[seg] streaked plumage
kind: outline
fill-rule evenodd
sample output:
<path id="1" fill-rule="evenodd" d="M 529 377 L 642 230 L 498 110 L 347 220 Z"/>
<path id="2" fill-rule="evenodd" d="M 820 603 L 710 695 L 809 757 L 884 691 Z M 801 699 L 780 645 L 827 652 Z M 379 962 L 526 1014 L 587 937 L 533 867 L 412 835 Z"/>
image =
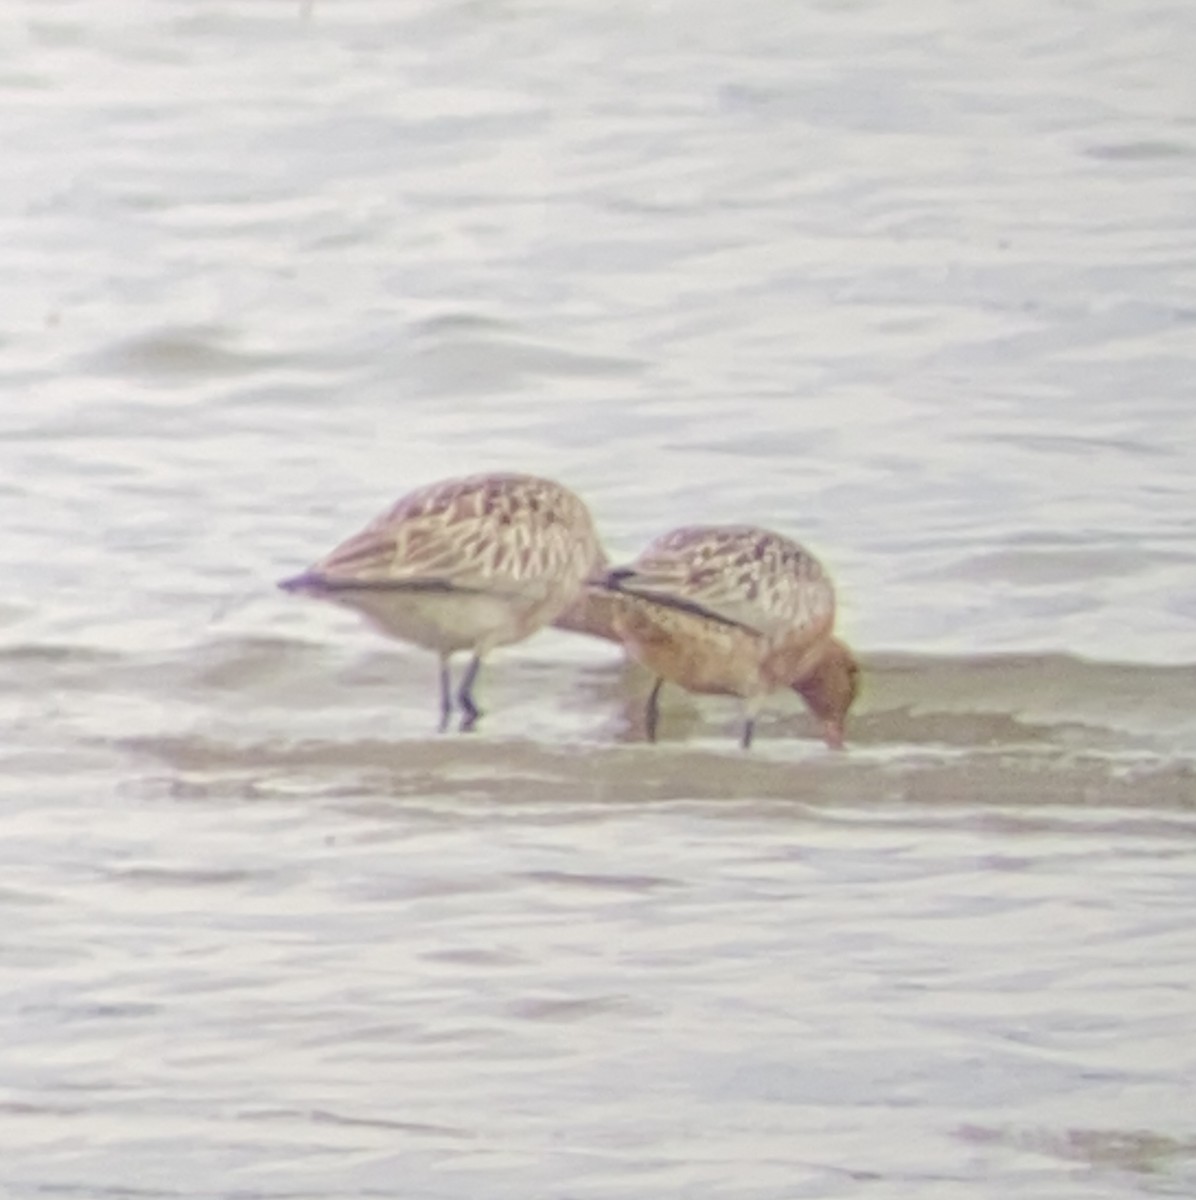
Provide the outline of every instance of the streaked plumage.
<path id="1" fill-rule="evenodd" d="M 441 729 L 447 725 L 452 709 L 449 656 L 465 650 L 473 655 L 457 692 L 463 729 L 471 729 L 480 714 L 471 692 L 482 657 L 494 648 L 524 639 L 554 619 L 573 601 L 582 583 L 604 559 L 590 513 L 581 498 L 554 481 L 521 474 L 485 474 L 439 482 L 413 491 L 300 575 L 279 584 L 286 590 L 319 597 L 356 609 L 385 634 L 436 651 L 441 661 Z"/>
<path id="2" fill-rule="evenodd" d="M 786 687 L 798 691 L 821 722 L 828 745 L 842 745 L 844 719 L 857 691 L 858 668 L 848 648 L 833 636 L 835 601 L 833 585 L 818 561 L 800 545 L 778 534 L 752 526 L 687 526 L 658 537 L 631 565 L 607 571 L 596 584 L 618 602 L 603 606 L 596 600 L 575 601 L 573 628 L 583 628 L 590 619 L 598 636 L 606 636 L 604 626 L 611 625 L 631 654 L 658 677 L 646 709 L 649 739 L 655 738 L 658 695 L 666 679 L 694 692 L 740 696 L 745 703 L 744 747 L 750 745 L 756 715 L 766 697 Z"/>

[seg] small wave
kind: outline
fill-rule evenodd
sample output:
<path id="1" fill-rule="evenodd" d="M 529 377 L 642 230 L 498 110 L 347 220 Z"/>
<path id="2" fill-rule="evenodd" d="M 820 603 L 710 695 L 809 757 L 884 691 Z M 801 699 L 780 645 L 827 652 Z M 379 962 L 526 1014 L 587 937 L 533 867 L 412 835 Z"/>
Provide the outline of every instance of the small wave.
<path id="1" fill-rule="evenodd" d="M 1071 747 L 1158 749 L 1187 754 L 1196 753 L 1196 665 L 1135 664 L 1095 661 L 1062 654 L 1014 654 L 961 657 L 888 654 L 871 656 L 866 662 L 868 694 L 863 708 L 864 722 L 874 724 L 876 734 L 915 738 L 941 736 L 953 744 L 998 744 L 1004 742 L 1051 742 Z"/>
<path id="2" fill-rule="evenodd" d="M 190 735 L 120 739 L 119 749 L 140 763 L 156 763 L 165 799 L 201 802 L 248 798 L 244 784 L 252 779 L 252 800 L 363 806 L 380 818 L 397 799 L 409 821 L 417 810 L 433 822 L 489 819 L 542 823 L 546 807 L 573 821 L 582 812 L 606 811 L 624 804 L 750 801 L 754 805 L 777 803 L 786 814 L 829 805 L 1006 808 L 1078 807 L 1093 811 L 1110 808 L 1187 813 L 1196 807 L 1196 770 L 1192 763 L 1147 757 L 979 748 L 964 752 L 907 751 L 899 754 L 860 750 L 839 755 L 783 738 L 743 754 L 728 741 L 722 750 L 710 741 L 637 746 L 589 743 L 565 747 L 478 736 L 406 740 L 350 739 L 238 741 Z M 189 780 L 185 796 L 170 782 L 179 775 Z"/>
<path id="3" fill-rule="evenodd" d="M 284 637 L 228 636 L 165 652 L 122 652 L 56 644 L 16 644 L 0 648 L 0 696 L 9 711 L 53 711 L 56 723 L 43 736 L 164 756 L 186 774 L 270 767 L 307 776 L 347 767 L 394 776 L 399 759 L 402 791 L 508 792 L 557 797 L 577 791 L 577 754 L 617 781 L 639 777 L 649 790 L 665 784 L 647 782 L 678 771 L 707 791 L 703 770 L 722 786 L 759 787 L 763 794 L 791 794 L 793 787 L 775 780 L 798 760 L 806 774 L 900 771 L 958 761 L 1000 780 L 1021 780 L 1047 769 L 1074 775 L 1076 796 L 1101 776 L 1146 780 L 1190 803 L 1196 796 L 1196 665 L 1167 666 L 1090 661 L 1056 653 L 953 657 L 892 653 L 864 655 L 865 689 L 849 727 L 849 752 L 841 757 L 823 751 L 811 719 L 793 695 L 760 722 L 758 753 L 746 757 L 735 750 L 736 703 L 724 698 L 695 699 L 675 688 L 665 688 L 659 746 L 643 747 L 642 712 L 649 679 L 612 649 L 558 634 L 561 657 L 535 657 L 516 651 L 497 656 L 485 679 L 489 712 L 481 738 L 432 737 L 435 665 L 427 656 L 364 642 L 333 645 Z"/>
<path id="4" fill-rule="evenodd" d="M 90 364 L 92 370 L 122 376 L 158 378 L 196 378 L 242 374 L 279 364 L 280 356 L 247 350 L 233 346 L 233 333 L 218 327 L 195 326 L 191 327 L 167 327 L 135 336 L 105 348 L 96 355 Z"/>

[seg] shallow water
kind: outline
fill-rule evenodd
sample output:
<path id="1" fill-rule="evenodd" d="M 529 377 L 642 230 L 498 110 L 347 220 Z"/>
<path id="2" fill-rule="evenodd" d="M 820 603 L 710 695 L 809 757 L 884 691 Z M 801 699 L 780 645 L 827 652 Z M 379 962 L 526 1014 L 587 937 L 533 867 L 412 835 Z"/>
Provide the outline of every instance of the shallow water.
<path id="1" fill-rule="evenodd" d="M 1196 15 L 1183 3 L 778 4 L 254 2 L 94 6 L 79 0 L 13 0 L 0 17 L 0 127 L 7 167 L 0 219 L 0 492 L 6 502 L 0 626 L 0 1191 L 11 1197 L 644 1197 L 1189 1197 L 1196 1191 L 1196 934 L 1196 418 L 1189 394 L 1196 363 Z M 489 467 L 543 471 L 584 493 L 617 557 L 681 520 L 756 520 L 803 538 L 824 558 L 841 588 L 843 633 L 863 651 L 867 684 L 846 755 L 824 751 L 795 703 L 763 723 L 751 756 L 736 750 L 734 706 L 666 693 L 660 745 L 642 745 L 643 678 L 610 647 L 553 631 L 494 657 L 480 685 L 487 716 L 477 736 L 434 736 L 435 663 L 273 588 L 412 485 Z"/>

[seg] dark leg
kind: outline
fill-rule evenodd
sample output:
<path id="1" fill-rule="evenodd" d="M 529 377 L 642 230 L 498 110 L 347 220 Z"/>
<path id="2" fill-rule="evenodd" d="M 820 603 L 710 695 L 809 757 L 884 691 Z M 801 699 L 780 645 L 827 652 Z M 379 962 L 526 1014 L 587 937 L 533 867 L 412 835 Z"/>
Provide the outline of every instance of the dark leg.
<path id="1" fill-rule="evenodd" d="M 755 720 L 755 716 L 749 716 L 745 719 L 741 739 L 741 747 L 745 750 L 749 749 L 752 743 L 754 732 Z"/>
<path id="2" fill-rule="evenodd" d="M 663 678 L 658 678 L 655 683 L 648 697 L 645 712 L 645 723 L 647 740 L 655 743 L 659 716 L 659 695 L 664 682 Z"/>
<path id="3" fill-rule="evenodd" d="M 472 689 L 480 668 L 481 662 L 480 656 L 475 654 L 470 661 L 462 678 L 457 694 L 457 700 L 462 713 L 460 732 L 469 732 L 473 730 L 481 713 L 473 698 Z"/>
<path id="4" fill-rule="evenodd" d="M 440 686 L 440 719 L 438 731 L 442 733 L 446 731 L 452 713 L 451 680 L 449 657 L 445 655 L 440 658 L 440 670 L 439 674 Z"/>

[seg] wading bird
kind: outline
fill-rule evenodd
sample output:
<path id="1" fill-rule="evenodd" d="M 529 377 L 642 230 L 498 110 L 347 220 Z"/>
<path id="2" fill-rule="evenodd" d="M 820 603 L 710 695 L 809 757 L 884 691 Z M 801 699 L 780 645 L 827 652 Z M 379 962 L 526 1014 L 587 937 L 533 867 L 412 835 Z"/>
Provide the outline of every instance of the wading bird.
<path id="1" fill-rule="evenodd" d="M 605 561 L 590 513 L 580 497 L 551 480 L 520 474 L 481 474 L 432 484 L 413 491 L 306 571 L 279 584 L 284 590 L 328 600 L 357 611 L 384 634 L 434 651 L 440 658 L 440 730 L 446 729 L 454 709 L 450 657 L 461 650 L 472 655 L 455 693 L 463 732 L 472 729 L 481 714 L 472 691 L 484 656 L 497 647 L 520 641 L 554 620 L 575 598 L 583 581 Z"/>
<path id="2" fill-rule="evenodd" d="M 741 745 L 750 747 L 758 713 L 770 695 L 788 687 L 797 692 L 820 721 L 825 742 L 836 749 L 843 745 L 845 719 L 858 691 L 859 668 L 848 646 L 833 636 L 835 605 L 833 585 L 818 561 L 800 545 L 781 535 L 752 526 L 685 526 L 657 538 L 632 564 L 600 572 L 565 612 L 561 626 L 606 637 L 615 634 L 631 655 L 657 676 L 645 708 L 648 740 L 655 740 L 660 690 L 667 679 L 694 693 L 732 695 L 742 698 L 744 717 Z"/>

